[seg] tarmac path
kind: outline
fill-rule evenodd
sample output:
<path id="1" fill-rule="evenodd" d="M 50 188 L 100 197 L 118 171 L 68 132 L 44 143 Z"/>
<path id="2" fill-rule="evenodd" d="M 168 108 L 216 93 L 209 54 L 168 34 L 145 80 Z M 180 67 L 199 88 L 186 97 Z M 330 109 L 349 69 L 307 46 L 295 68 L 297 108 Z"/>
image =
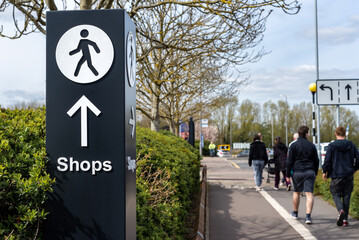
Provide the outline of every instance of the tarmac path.
<path id="1" fill-rule="evenodd" d="M 282 240 L 289 239 L 316 239 L 320 240 L 343 239 L 359 239 L 359 221 L 349 218 L 350 227 L 337 227 L 336 223 L 337 209 L 316 196 L 312 214 L 313 224 L 309 225 L 304 223 L 305 217 L 305 197 L 302 196 L 299 211 L 300 220 L 295 220 L 290 217 L 289 212 L 292 211 L 292 192 L 288 192 L 284 186 L 277 191 L 273 189 L 274 185 L 274 178 L 269 178 L 271 183 L 266 183 L 267 177 L 267 172 L 264 172 L 263 187 L 263 191 L 256 192 L 254 187 L 253 170 L 249 167 L 246 159 L 241 159 L 210 158 L 205 157 L 200 163 L 207 165 L 209 187 L 208 218 L 206 239 L 216 240 L 257 239 L 278 239 Z"/>

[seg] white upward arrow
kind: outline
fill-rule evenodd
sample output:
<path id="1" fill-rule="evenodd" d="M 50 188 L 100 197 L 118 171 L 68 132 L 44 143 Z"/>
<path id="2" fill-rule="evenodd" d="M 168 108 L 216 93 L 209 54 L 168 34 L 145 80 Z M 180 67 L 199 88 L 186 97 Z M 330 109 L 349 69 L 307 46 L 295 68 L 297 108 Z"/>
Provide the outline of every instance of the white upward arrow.
<path id="1" fill-rule="evenodd" d="M 87 108 L 89 108 L 97 117 L 102 112 L 87 98 L 83 95 L 74 105 L 67 113 L 71 118 L 77 110 L 81 107 L 81 147 L 87 147 L 88 145 L 88 133 L 87 114 Z"/>

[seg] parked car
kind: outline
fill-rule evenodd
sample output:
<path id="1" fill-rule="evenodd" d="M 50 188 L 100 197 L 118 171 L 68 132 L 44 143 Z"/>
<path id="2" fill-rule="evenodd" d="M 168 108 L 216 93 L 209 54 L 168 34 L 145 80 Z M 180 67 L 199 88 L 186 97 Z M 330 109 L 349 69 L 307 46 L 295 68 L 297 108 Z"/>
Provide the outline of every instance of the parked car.
<path id="1" fill-rule="evenodd" d="M 230 145 L 228 144 L 221 144 L 223 145 L 218 145 L 217 150 L 217 156 L 222 157 L 230 157 Z"/>
<path id="2" fill-rule="evenodd" d="M 246 149 L 242 151 L 237 155 L 238 158 L 243 157 L 249 157 L 249 150 Z"/>

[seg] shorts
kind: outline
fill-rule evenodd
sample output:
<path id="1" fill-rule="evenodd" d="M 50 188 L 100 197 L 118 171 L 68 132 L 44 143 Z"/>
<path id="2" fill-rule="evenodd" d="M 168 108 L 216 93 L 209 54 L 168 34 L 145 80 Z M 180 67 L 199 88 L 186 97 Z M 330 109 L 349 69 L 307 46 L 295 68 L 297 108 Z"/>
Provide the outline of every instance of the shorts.
<path id="1" fill-rule="evenodd" d="M 292 176 L 293 184 L 293 191 L 296 192 L 308 192 L 313 193 L 315 180 L 316 179 L 316 175 L 314 171 L 315 170 L 307 170 L 309 171 L 301 172 L 293 172 Z"/>

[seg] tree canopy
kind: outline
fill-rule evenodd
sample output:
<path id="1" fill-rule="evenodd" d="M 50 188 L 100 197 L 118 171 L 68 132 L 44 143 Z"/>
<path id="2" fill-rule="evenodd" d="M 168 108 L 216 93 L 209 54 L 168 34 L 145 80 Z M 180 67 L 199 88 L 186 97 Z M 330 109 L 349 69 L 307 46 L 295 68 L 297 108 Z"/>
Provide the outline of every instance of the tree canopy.
<path id="1" fill-rule="evenodd" d="M 33 32 L 40 32 L 46 35 L 46 11 L 77 9 L 125 9 L 136 25 L 137 51 L 136 49 L 137 69 L 138 110 L 151 120 L 151 129 L 158 130 L 160 119 L 166 119 L 174 130 L 179 125 L 179 120 L 184 119 L 206 106 L 210 106 L 218 103 L 219 97 L 236 95 L 245 82 L 246 78 L 240 79 L 240 66 L 247 63 L 258 61 L 265 53 L 264 49 L 253 50 L 262 40 L 266 22 L 273 9 L 280 9 L 288 14 L 296 14 L 300 9 L 300 5 L 297 0 L 169 0 L 149 0 L 145 1 L 133 0 L 82 0 L 78 1 L 64 0 L 0 0 L 0 11 L 11 14 L 15 28 L 15 33 L 11 35 L 1 26 L 0 31 L 0 36 L 14 39 Z"/>
<path id="2" fill-rule="evenodd" d="M 280 136 L 285 144 L 285 116 L 287 113 L 288 129 L 288 143 L 292 142 L 292 137 L 297 131 L 300 126 L 305 125 L 310 128 L 309 134 L 312 134 L 312 104 L 309 102 L 303 102 L 290 106 L 286 106 L 283 100 L 276 102 L 268 101 L 260 104 L 247 99 L 239 102 L 235 98 L 226 104 L 218 111 L 214 111 L 209 121 L 218 128 L 218 138 L 216 142 L 230 144 L 230 131 L 232 131 L 232 142 L 251 142 L 254 134 L 261 132 L 263 136 L 263 140 L 267 146 L 272 146 L 275 137 Z M 334 131 L 337 126 L 336 119 L 336 106 L 321 106 L 320 129 L 321 142 L 329 142 L 335 139 Z M 349 134 L 348 139 L 352 141 L 357 145 L 359 144 L 359 119 L 356 113 L 344 107 L 340 107 L 340 125 L 345 128 L 349 125 Z M 312 141 L 312 136 L 307 139 Z"/>

